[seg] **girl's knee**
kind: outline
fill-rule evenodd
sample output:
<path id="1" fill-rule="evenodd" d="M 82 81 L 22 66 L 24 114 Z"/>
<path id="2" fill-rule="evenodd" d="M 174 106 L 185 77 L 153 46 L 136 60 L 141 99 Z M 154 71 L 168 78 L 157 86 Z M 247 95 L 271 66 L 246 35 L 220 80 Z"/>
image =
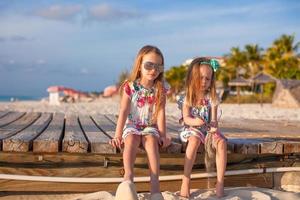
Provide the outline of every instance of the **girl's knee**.
<path id="1" fill-rule="evenodd" d="M 188 145 L 191 145 L 197 147 L 201 144 L 201 142 L 200 138 L 199 138 L 195 136 L 190 136 L 188 140 Z"/>
<path id="2" fill-rule="evenodd" d="M 158 142 L 158 138 L 155 136 L 151 134 L 147 135 L 146 134 L 143 138 L 145 142 L 153 143 L 157 143 Z"/>
<path id="3" fill-rule="evenodd" d="M 222 138 L 218 140 L 220 141 L 217 142 L 217 145 L 218 149 L 223 150 L 227 149 L 227 143 L 226 139 Z"/>
<path id="4" fill-rule="evenodd" d="M 135 134 L 129 134 L 129 136 L 128 134 L 124 140 L 125 144 L 133 144 L 140 143 L 140 136 Z"/>

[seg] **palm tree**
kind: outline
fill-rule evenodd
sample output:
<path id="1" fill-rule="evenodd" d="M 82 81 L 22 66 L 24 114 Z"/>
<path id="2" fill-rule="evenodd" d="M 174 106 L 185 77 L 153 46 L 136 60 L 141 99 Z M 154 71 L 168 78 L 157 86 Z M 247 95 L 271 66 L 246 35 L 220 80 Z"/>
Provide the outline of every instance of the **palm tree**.
<path id="1" fill-rule="evenodd" d="M 123 84 L 125 80 L 127 80 L 129 76 L 129 72 L 126 70 L 122 71 L 119 75 L 118 80 L 116 84 L 119 88 L 122 84 Z"/>
<path id="2" fill-rule="evenodd" d="M 261 69 L 260 68 L 261 62 L 262 64 L 263 58 L 262 53 L 261 53 L 263 49 L 261 48 L 256 44 L 247 44 L 249 45 L 245 45 L 245 52 L 251 77 L 255 76 Z"/>
<path id="3" fill-rule="evenodd" d="M 180 66 L 174 66 L 170 68 L 170 69 L 165 72 L 165 78 L 168 82 L 170 85 L 172 90 L 175 95 L 179 93 L 184 87 L 184 83 L 187 70 L 187 66 L 182 65 Z"/>
<path id="4" fill-rule="evenodd" d="M 224 71 L 227 75 L 229 77 L 224 77 L 223 80 L 231 80 L 237 76 L 238 74 L 238 69 L 242 67 L 243 69 L 246 65 L 247 67 L 247 58 L 245 52 L 242 51 L 238 48 L 240 47 L 232 47 L 231 50 L 230 54 L 225 56 L 225 66 Z"/>
<path id="5" fill-rule="evenodd" d="M 297 57 L 297 51 L 300 45 L 300 41 L 294 45 L 294 41 L 295 37 L 294 35 L 282 35 L 280 38 L 275 40 L 270 48 L 267 49 L 264 60 L 265 60 L 266 66 L 266 71 L 275 77 L 279 78 L 292 79 L 300 79 L 300 63 L 298 58 Z"/>

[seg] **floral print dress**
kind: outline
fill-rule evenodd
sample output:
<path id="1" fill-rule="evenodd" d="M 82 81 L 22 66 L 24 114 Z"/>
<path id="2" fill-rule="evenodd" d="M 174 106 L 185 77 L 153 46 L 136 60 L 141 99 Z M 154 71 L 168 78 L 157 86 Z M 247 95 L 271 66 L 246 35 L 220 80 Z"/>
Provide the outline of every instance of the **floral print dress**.
<path id="1" fill-rule="evenodd" d="M 126 82 L 124 86 L 124 92 L 130 97 L 131 101 L 130 112 L 127 118 L 123 131 L 123 135 L 122 136 L 124 140 L 129 134 L 144 135 L 151 134 L 157 137 L 160 137 L 156 122 L 152 122 L 152 118 L 155 107 L 155 87 L 149 89 L 144 87 L 140 84 L 139 80 L 131 82 Z"/>
<path id="2" fill-rule="evenodd" d="M 210 123 L 211 111 L 212 106 L 217 106 L 219 102 L 213 102 L 211 98 L 207 95 L 202 101 L 200 105 L 196 107 L 190 107 L 190 116 L 194 118 L 200 118 L 204 120 L 205 124 L 201 126 L 190 126 L 183 123 L 183 117 L 179 120 L 182 121 L 183 127 L 179 130 L 180 132 L 180 137 L 181 141 L 186 142 L 190 136 L 194 136 L 199 137 L 202 143 L 205 143 L 205 138 L 209 129 L 208 123 L 209 124 Z M 185 100 L 185 95 L 182 95 L 177 102 L 178 106 L 178 107 L 182 112 L 182 108 Z M 226 138 L 220 133 L 218 129 L 217 131 L 214 135 L 214 139 Z"/>

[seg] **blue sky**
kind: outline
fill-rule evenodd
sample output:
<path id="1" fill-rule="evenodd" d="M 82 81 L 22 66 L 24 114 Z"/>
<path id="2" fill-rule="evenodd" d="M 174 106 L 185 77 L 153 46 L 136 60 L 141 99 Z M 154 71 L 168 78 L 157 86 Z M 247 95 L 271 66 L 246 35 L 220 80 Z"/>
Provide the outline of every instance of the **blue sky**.
<path id="1" fill-rule="evenodd" d="M 115 83 L 121 71 L 130 70 L 137 52 L 143 45 L 150 44 L 158 46 L 162 51 L 165 57 L 166 68 L 183 63 L 186 59 L 197 56 L 221 56 L 228 53 L 231 47 L 236 46 L 243 48 L 245 44 L 258 44 L 264 48 L 270 46 L 274 40 L 284 34 L 294 34 L 297 42 L 300 38 L 300 1 L 295 0 L 285 1 L 224 1 L 183 1 L 171 0 L 101 1 L 59 0 L 55 1 L 42 0 L 38 1 L 34 0 L 19 1 L 9 0 L 0 0 L 0 95 L 14 95 L 47 96 L 46 88 L 51 85 L 62 85 L 84 91 L 101 91 L 104 87 Z"/>

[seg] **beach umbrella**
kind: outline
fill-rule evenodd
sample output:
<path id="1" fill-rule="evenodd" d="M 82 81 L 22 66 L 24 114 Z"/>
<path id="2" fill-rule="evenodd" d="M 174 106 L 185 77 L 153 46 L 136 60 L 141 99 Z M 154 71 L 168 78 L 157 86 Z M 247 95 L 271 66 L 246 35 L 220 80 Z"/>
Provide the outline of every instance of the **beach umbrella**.
<path id="1" fill-rule="evenodd" d="M 118 87 L 114 85 L 110 85 L 112 86 L 108 86 L 104 89 L 103 93 L 103 97 L 109 97 L 113 96 L 113 95 L 118 93 Z"/>
<path id="2" fill-rule="evenodd" d="M 47 88 L 47 92 L 50 92 L 48 93 L 53 92 L 59 92 L 63 90 L 65 88 L 62 86 L 51 86 Z"/>
<path id="3" fill-rule="evenodd" d="M 260 89 L 260 102 L 262 106 L 263 96 L 263 88 L 264 84 L 272 82 L 276 82 L 277 79 L 270 75 L 263 72 L 261 72 L 257 74 L 253 77 L 248 80 L 250 81 L 252 85 L 259 85 Z"/>

